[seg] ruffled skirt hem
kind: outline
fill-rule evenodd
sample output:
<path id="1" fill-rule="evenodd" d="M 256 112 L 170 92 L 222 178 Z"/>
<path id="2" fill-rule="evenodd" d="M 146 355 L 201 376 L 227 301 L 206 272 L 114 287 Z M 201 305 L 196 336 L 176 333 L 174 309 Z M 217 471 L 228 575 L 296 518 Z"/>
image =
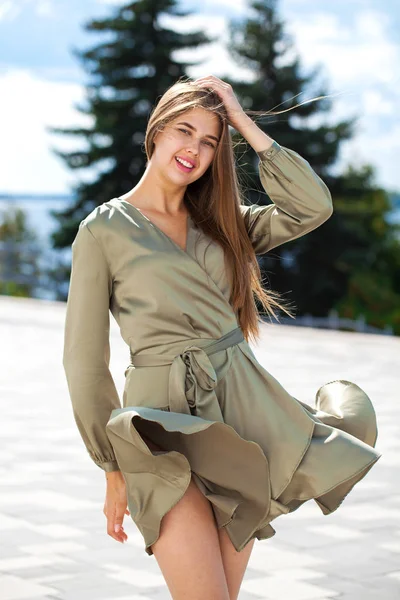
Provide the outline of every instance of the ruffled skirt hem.
<path id="1" fill-rule="evenodd" d="M 330 514 L 338 508 L 356 483 L 364 477 L 381 455 L 377 450 L 353 435 L 322 422 L 316 417 L 317 411 L 301 403 L 314 423 L 308 444 L 294 472 L 286 475 L 287 484 L 275 499 L 270 492 L 273 487 L 268 458 L 259 444 L 243 438 L 227 423 L 206 420 L 197 416 L 138 406 L 131 406 L 113 410 L 107 425 L 107 432 L 126 483 L 128 507 L 132 518 L 144 538 L 146 554 L 153 555 L 152 546 L 159 538 L 162 518 L 179 502 L 186 492 L 192 477 L 202 493 L 210 501 L 218 528 L 225 527 L 235 549 L 240 552 L 252 538 L 267 539 L 276 534 L 270 522 L 278 516 L 292 512 L 308 500 L 314 499 L 324 515 Z M 142 437 L 148 438 L 160 447 L 163 451 L 152 451 Z"/>

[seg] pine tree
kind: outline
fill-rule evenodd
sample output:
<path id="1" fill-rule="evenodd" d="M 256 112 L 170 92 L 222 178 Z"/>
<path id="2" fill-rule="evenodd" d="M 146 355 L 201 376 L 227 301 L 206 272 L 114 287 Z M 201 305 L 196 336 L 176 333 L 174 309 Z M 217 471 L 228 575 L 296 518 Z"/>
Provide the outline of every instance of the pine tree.
<path id="1" fill-rule="evenodd" d="M 312 232 L 279 248 L 260 258 L 260 265 L 270 286 L 295 303 L 297 316 L 306 313 L 325 317 L 332 308 L 336 308 L 341 316 L 357 317 L 364 313 L 367 322 L 383 324 L 381 318 L 376 320 L 370 307 L 375 304 L 363 294 L 355 294 L 360 285 L 360 271 L 364 281 L 379 272 L 383 298 L 380 307 L 385 306 L 386 323 L 400 318 L 395 308 L 400 288 L 394 284 L 396 266 L 400 261 L 400 249 L 395 230 L 396 226 L 389 223 L 387 218 L 392 208 L 388 193 L 373 184 L 371 167 L 365 166 L 358 170 L 351 167 L 340 177 L 331 176 L 329 169 L 337 159 L 341 142 L 354 136 L 357 123 L 357 116 L 334 123 L 321 121 L 323 113 L 329 115 L 332 105 L 331 99 L 323 98 L 275 116 L 253 117 L 261 128 L 280 144 L 294 150 L 304 157 L 327 184 L 333 197 L 334 213 L 327 222 Z M 276 0 L 251 1 L 249 18 L 231 22 L 229 50 L 233 60 L 253 73 L 252 81 L 236 81 L 227 77 L 220 77 L 231 84 L 244 109 L 250 111 L 282 111 L 300 104 L 309 98 L 329 95 L 325 85 L 316 83 L 320 67 L 305 75 L 300 72 L 300 61 L 290 37 L 284 32 L 284 23 L 278 17 Z M 248 201 L 253 203 L 268 204 L 268 198 L 262 190 L 257 171 L 258 158 L 248 144 L 240 144 L 241 135 L 235 134 L 237 156 Z M 307 92 L 306 98 L 299 96 Z"/>
<path id="2" fill-rule="evenodd" d="M 159 22 L 163 16 L 184 17 L 192 13 L 177 9 L 178 0 L 139 0 L 117 8 L 109 18 L 91 21 L 84 26 L 88 32 L 95 32 L 105 37 L 103 42 L 85 51 L 74 51 L 89 76 L 89 82 L 86 88 L 86 105 L 77 107 L 82 114 L 92 117 L 93 125 L 89 127 L 51 128 L 52 132 L 72 136 L 82 140 L 87 147 L 71 152 L 54 151 L 72 169 L 97 169 L 98 174 L 93 181 L 80 183 L 73 189 L 74 203 L 62 212 L 52 211 L 52 215 L 59 221 L 59 228 L 52 236 L 54 248 L 70 246 L 76 233 L 79 222 L 94 208 L 111 198 L 125 193 L 137 183 L 145 169 L 146 157 L 143 146 L 145 130 L 150 112 L 159 97 L 180 77 L 186 75 L 185 69 L 197 62 L 179 62 L 172 57 L 173 51 L 196 48 L 213 40 L 200 32 L 184 34 L 162 26 Z"/>
<path id="3" fill-rule="evenodd" d="M 231 83 L 241 100 L 244 109 L 256 111 L 264 111 L 270 109 L 280 111 L 288 109 L 304 101 L 299 95 L 309 91 L 309 97 L 328 95 L 323 85 L 313 91 L 319 68 L 315 68 L 309 75 L 302 75 L 300 71 L 300 58 L 295 54 L 293 42 L 284 31 L 284 23 L 277 17 L 276 0 L 251 1 L 250 8 L 251 16 L 243 21 L 231 21 L 229 51 L 233 59 L 237 64 L 250 70 L 253 74 L 253 82 L 234 81 L 224 78 Z M 327 168 L 336 161 L 340 141 L 351 138 L 353 134 L 354 120 L 350 119 L 333 124 L 327 124 L 312 128 L 312 120 L 331 110 L 332 101 L 325 98 L 316 102 L 306 103 L 292 111 L 271 117 L 256 118 L 258 124 L 280 143 L 302 154 L 311 164 L 318 174 L 326 174 Z M 252 165 L 256 165 L 257 161 L 252 151 L 248 149 L 243 153 Z M 289 53 L 294 55 L 290 61 L 286 58 Z"/>

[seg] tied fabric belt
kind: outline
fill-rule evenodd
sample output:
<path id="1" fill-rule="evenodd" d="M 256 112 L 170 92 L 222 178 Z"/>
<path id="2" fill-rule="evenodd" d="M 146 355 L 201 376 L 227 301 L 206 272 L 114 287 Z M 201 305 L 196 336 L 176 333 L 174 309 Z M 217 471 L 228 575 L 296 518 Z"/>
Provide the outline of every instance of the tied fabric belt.
<path id="1" fill-rule="evenodd" d="M 202 347 L 195 345 L 188 345 L 177 356 L 148 354 L 144 355 L 131 355 L 131 363 L 134 367 L 149 366 L 161 366 L 170 364 L 168 398 L 170 411 L 182 413 L 192 414 L 191 409 L 200 411 L 201 415 L 211 420 L 223 421 L 221 410 L 214 390 L 218 382 L 216 373 L 210 360 L 209 356 L 239 343 L 244 340 L 242 328 L 238 327 L 221 337 Z"/>

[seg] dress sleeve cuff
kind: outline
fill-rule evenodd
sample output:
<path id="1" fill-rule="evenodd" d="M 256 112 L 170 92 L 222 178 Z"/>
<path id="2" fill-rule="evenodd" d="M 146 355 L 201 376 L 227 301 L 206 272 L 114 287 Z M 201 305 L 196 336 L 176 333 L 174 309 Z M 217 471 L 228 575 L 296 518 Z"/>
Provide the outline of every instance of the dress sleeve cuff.
<path id="1" fill-rule="evenodd" d="M 261 161 L 269 160 L 273 159 L 276 154 L 281 151 L 282 147 L 274 140 L 274 141 L 271 147 L 265 150 L 263 150 L 256 153 Z"/>
<path id="2" fill-rule="evenodd" d="M 114 461 L 110 461 L 99 463 L 97 463 L 100 468 L 107 472 L 119 471 L 120 469 L 116 460 Z"/>

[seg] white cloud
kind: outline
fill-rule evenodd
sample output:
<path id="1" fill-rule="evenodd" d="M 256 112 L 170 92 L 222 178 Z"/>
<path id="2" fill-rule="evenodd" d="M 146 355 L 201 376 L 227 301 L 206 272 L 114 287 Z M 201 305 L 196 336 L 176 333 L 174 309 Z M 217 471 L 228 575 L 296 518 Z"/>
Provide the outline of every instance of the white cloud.
<path id="1" fill-rule="evenodd" d="M 54 15 L 55 11 L 53 3 L 51 0 L 39 0 L 36 4 L 36 11 L 39 16 L 45 17 L 49 17 Z"/>
<path id="2" fill-rule="evenodd" d="M 120 6 L 124 4 L 126 4 L 126 0 L 98 0 L 96 1 L 100 4 L 113 5 Z"/>
<path id="3" fill-rule="evenodd" d="M 210 37 L 218 41 L 204 46 L 189 50 L 185 49 L 174 52 L 173 58 L 180 62 L 186 61 L 189 62 L 198 61 L 199 65 L 193 66 L 188 68 L 188 76 L 195 78 L 210 74 L 220 77 L 224 75 L 234 78 L 240 77 L 244 80 L 254 80 L 253 74 L 248 70 L 233 64 L 231 57 L 225 46 L 228 41 L 228 34 L 227 19 L 222 16 L 214 16 L 211 21 L 209 15 L 199 14 L 183 17 L 185 18 L 168 16 L 164 15 L 160 21 L 161 26 L 172 28 L 181 33 L 192 32 L 198 30 L 203 31 Z"/>
<path id="4" fill-rule="evenodd" d="M 334 171 L 340 171 L 347 162 L 369 162 L 376 165 L 378 183 L 400 190 L 400 180 L 396 164 L 400 149 L 399 138 L 393 135 L 393 127 L 389 133 L 383 129 L 381 117 L 397 119 L 398 108 L 400 101 L 400 79 L 397 67 L 400 63 L 400 45 L 391 40 L 389 34 L 390 16 L 378 10 L 359 10 L 354 17 L 354 22 L 350 21 L 344 24 L 336 15 L 318 12 L 307 14 L 305 18 L 297 14 L 291 15 L 287 22 L 287 30 L 292 34 L 296 50 L 300 54 L 303 67 L 308 71 L 317 64 L 321 65 L 321 76 L 327 79 L 329 93 L 338 94 L 332 101 L 332 111 L 327 120 L 331 122 L 352 116 L 359 117 L 355 138 L 343 143 L 340 160 Z"/>
<path id="5" fill-rule="evenodd" d="M 209 10 L 211 14 L 218 8 L 225 9 L 229 9 L 229 13 L 236 12 L 244 12 L 248 9 L 249 4 L 248 0 L 202 0 L 202 10 Z M 196 7 L 196 3 L 193 2 L 194 7 Z M 208 18 L 209 22 L 210 20 L 209 16 Z"/>
<path id="6" fill-rule="evenodd" d="M 350 23 L 345 27 L 335 15 L 317 13 L 308 17 L 306 23 L 296 16 L 287 23 L 287 28 L 292 34 L 296 41 L 296 47 L 302 57 L 302 61 L 308 68 L 314 66 L 317 61 L 332 79 L 337 89 L 347 87 L 357 94 L 361 94 L 365 90 L 378 84 L 394 84 L 400 87 L 400 80 L 395 67 L 400 62 L 400 46 L 391 41 L 387 33 L 390 18 L 386 14 L 376 11 L 364 11 L 356 14 L 354 26 Z"/>
<path id="7" fill-rule="evenodd" d="M 83 100 L 83 88 L 76 84 L 51 82 L 39 79 L 27 71 L 19 70 L 10 70 L 0 76 L 0 96 L 2 100 L 2 110 L 0 114 L 0 127 L 3 142 L 0 146 L 0 163 L 7 166 L 0 171 L 0 192 L 46 192 L 65 193 L 73 180 L 73 176 L 50 150 L 50 145 L 65 150 L 77 148 L 77 140 L 51 134 L 46 131 L 46 126 L 62 127 L 88 124 L 88 120 L 75 110 L 72 105 Z"/>
<path id="8" fill-rule="evenodd" d="M 344 165 L 349 163 L 358 166 L 367 163 L 375 164 L 376 170 L 376 183 L 390 189 L 399 191 L 400 185 L 398 158 L 400 154 L 400 125 L 396 124 L 387 132 L 383 132 L 380 136 L 372 135 L 366 127 L 362 129 L 357 137 L 343 145 L 341 153 L 341 164 Z"/>
<path id="9" fill-rule="evenodd" d="M 243 12 L 247 9 L 248 5 L 248 0 L 202 0 L 201 7 L 201 11 L 209 11 L 214 14 L 216 9 L 229 9 L 229 12 Z M 100 4 L 120 6 L 126 4 L 126 0 L 96 0 Z M 184 6 L 185 10 L 188 7 L 194 10 L 198 8 L 198 3 L 191 1 L 193 2 L 186 1 Z M 210 22 L 210 18 L 208 16 L 208 22 Z M 190 7 L 190 3 L 192 6 Z"/>
<path id="10" fill-rule="evenodd" d="M 18 17 L 23 10 L 25 8 L 29 5 L 33 5 L 34 10 L 39 17 L 46 17 L 53 16 L 55 12 L 54 0 L 0 0 L 0 20 L 6 20 L 11 21 Z"/>
<path id="11" fill-rule="evenodd" d="M 363 94 L 362 101 L 363 111 L 362 111 L 365 115 L 370 114 L 376 117 L 379 115 L 385 115 L 383 116 L 391 115 L 395 116 L 396 112 L 396 108 L 393 102 L 387 99 L 383 93 L 377 90 L 372 89 L 367 91 Z"/>
<path id="12" fill-rule="evenodd" d="M 20 12 L 20 7 L 15 1 L 9 0 L 0 0 L 0 20 L 6 20 L 10 21 L 17 17 Z"/>

